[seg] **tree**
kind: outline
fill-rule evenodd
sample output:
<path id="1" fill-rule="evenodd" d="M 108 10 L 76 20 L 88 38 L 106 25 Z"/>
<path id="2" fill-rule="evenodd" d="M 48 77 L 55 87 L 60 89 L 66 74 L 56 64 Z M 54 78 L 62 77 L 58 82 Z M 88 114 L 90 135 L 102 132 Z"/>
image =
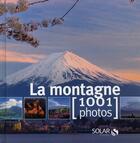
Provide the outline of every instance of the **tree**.
<path id="1" fill-rule="evenodd" d="M 59 18 L 47 19 L 43 19 L 42 21 L 38 22 L 32 22 L 32 21 L 28 23 L 22 23 L 18 17 L 13 16 L 6 18 L 4 23 L 1 23 L 0 21 L 0 35 L 4 35 L 8 38 L 11 39 L 15 39 L 16 41 L 20 41 L 28 43 L 34 47 L 38 47 L 39 45 L 39 40 L 32 35 L 31 36 L 30 32 L 38 30 L 40 28 L 45 27 L 43 28 L 48 28 L 49 25 L 54 26 L 59 24 L 63 24 L 64 20 L 64 18 L 74 7 L 79 1 L 80 0 L 76 0 L 76 1 L 72 7 L 64 14 L 65 15 Z M 49 1 L 47 0 L 42 0 L 30 3 L 26 0 L 18 0 L 18 2 L 16 4 L 12 3 L 5 3 L 0 1 L 0 16 L 1 16 L 7 13 L 10 13 L 14 15 L 14 14 L 26 11 L 28 9 L 32 6 L 41 3 L 45 3 Z"/>

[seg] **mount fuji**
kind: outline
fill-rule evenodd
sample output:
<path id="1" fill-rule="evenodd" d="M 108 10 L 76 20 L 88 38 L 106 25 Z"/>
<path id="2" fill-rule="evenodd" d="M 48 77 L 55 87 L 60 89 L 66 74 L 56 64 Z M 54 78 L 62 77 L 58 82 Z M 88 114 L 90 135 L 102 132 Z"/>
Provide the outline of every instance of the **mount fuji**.
<path id="1" fill-rule="evenodd" d="M 63 85 L 61 86 L 70 85 L 68 86 L 77 85 L 83 83 L 87 85 L 119 85 L 122 89 L 122 94 L 125 95 L 135 95 L 139 94 L 140 96 L 140 84 L 138 83 L 123 79 L 106 71 L 99 67 L 93 64 L 73 53 L 68 51 L 67 51 L 63 53 L 57 53 L 50 55 L 45 59 L 24 69 L 14 73 L 14 74 L 7 76 L 6 81 L 6 83 L 0 83 L 0 87 L 3 91 L 0 95 L 1 97 L 3 93 L 4 95 L 4 88 L 6 84 L 7 89 L 6 91 L 9 97 L 10 96 L 29 96 L 29 87 L 30 83 L 34 83 L 36 87 L 40 85 L 46 86 L 47 88 L 52 85 Z"/>

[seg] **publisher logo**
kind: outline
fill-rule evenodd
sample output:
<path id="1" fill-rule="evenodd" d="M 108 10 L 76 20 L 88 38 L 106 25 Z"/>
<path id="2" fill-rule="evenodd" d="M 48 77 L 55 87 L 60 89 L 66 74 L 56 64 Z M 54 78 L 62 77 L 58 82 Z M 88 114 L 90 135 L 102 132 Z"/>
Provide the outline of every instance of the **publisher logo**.
<path id="1" fill-rule="evenodd" d="M 93 128 L 92 130 L 92 134 L 99 135 L 111 135 L 115 137 L 115 136 L 119 135 L 119 131 L 118 130 L 114 128 L 115 129 L 105 128 Z"/>
<path id="2" fill-rule="evenodd" d="M 119 133 L 120 132 L 116 129 L 112 129 L 114 130 L 111 130 L 111 135 L 113 136 L 117 136 Z"/>

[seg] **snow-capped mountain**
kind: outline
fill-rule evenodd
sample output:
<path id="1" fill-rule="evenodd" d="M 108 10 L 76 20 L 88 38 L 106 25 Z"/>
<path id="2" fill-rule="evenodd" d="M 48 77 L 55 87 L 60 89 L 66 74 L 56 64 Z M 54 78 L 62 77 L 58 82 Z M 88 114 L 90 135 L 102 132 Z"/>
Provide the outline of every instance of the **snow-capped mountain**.
<path id="1" fill-rule="evenodd" d="M 74 80 L 78 79 L 79 80 L 85 80 L 89 82 L 98 81 L 103 82 L 107 81 L 113 83 L 128 83 L 129 81 L 122 79 L 106 71 L 82 58 L 78 56 L 71 52 L 66 51 L 68 52 L 52 54 L 45 59 L 36 64 L 34 64 L 9 76 L 7 78 L 7 83 L 8 85 L 12 85 L 16 84 L 20 82 L 27 81 L 31 82 L 29 81 L 35 82 L 35 84 L 37 84 L 41 82 L 45 77 L 46 81 L 46 83 L 49 82 L 49 85 L 55 85 L 60 84 Z M 40 78 L 40 81 L 36 81 L 36 78 Z"/>
<path id="2" fill-rule="evenodd" d="M 77 85 L 81 85 L 79 84 L 83 83 L 86 85 L 94 85 L 92 86 L 101 85 L 118 85 L 121 87 L 121 91 L 122 95 L 140 95 L 140 84 L 138 83 L 123 79 L 108 72 L 93 64 L 73 53 L 66 51 L 68 52 L 52 54 L 45 59 L 24 69 L 17 72 L 13 74 L 8 76 L 6 80 L 8 82 L 4 83 L 1 83 L 0 86 L 1 89 L 0 96 L 2 96 L 6 94 L 9 96 L 28 96 L 30 95 L 29 90 L 30 83 L 33 83 L 35 88 L 36 88 L 41 85 L 45 86 L 47 88 L 52 85 L 59 85 L 64 86 L 68 85 L 70 86 Z M 47 94 L 49 95 L 48 91 Z M 4 85 L 6 84 L 7 86 Z"/>

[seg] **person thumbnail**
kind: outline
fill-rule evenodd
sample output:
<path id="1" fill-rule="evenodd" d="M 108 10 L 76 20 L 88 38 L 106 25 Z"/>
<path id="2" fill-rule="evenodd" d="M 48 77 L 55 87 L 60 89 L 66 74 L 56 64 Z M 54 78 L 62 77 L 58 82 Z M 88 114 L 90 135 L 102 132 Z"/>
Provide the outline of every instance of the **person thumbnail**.
<path id="1" fill-rule="evenodd" d="M 27 119 L 45 119 L 46 117 L 46 99 L 44 98 L 25 98 L 24 105 L 24 118 Z"/>

